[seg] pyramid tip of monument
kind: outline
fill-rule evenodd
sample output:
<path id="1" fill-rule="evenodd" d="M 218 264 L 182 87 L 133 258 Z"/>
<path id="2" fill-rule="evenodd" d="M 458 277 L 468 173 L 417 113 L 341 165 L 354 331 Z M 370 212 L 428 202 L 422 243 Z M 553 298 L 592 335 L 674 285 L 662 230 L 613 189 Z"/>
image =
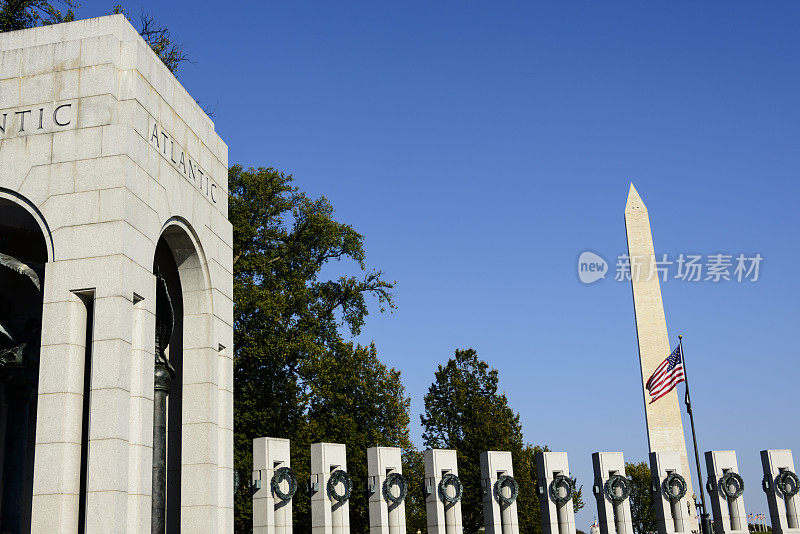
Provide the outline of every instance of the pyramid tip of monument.
<path id="1" fill-rule="evenodd" d="M 646 210 L 646 207 L 643 202 L 632 181 L 630 184 L 625 211 L 628 212 L 634 210 Z"/>

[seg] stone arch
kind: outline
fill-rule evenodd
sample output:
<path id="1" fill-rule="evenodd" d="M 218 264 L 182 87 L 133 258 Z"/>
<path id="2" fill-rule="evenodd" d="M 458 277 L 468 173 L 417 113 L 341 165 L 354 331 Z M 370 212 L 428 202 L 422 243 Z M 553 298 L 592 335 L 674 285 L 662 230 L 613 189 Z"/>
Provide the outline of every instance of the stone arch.
<path id="1" fill-rule="evenodd" d="M 29 531 L 31 515 L 39 374 L 38 362 L 40 349 L 45 282 L 45 265 L 55 257 L 51 233 L 44 217 L 32 202 L 12 190 L 0 188 L 0 250 L 8 266 L 0 268 L 0 318 L 5 334 L 0 337 L 0 350 L 3 362 L 0 374 L 0 441 L 2 496 L 0 503 L 0 530 L 16 532 Z M 18 261 L 25 265 L 30 275 L 23 274 L 11 264 Z"/>
<path id="2" fill-rule="evenodd" d="M 191 306 L 191 312 L 195 314 L 212 314 L 211 283 L 205 254 L 200 239 L 190 223 L 181 217 L 172 217 L 162 225 L 160 237 L 165 239 L 173 252 L 181 277 L 181 284 L 185 288 L 184 293 L 193 293 L 199 297 Z"/>
<path id="3" fill-rule="evenodd" d="M 215 414 L 209 408 L 216 405 L 216 367 L 212 365 L 214 353 L 212 342 L 213 316 L 210 275 L 201 241 L 189 222 L 179 217 L 172 217 L 163 226 L 155 251 L 154 268 L 158 266 L 164 276 L 175 313 L 175 326 L 168 350 L 168 356 L 175 370 L 168 397 L 167 418 L 166 512 L 166 533 L 180 532 L 183 521 L 181 509 L 187 506 L 195 506 L 199 497 L 195 494 L 206 492 L 196 485 L 198 467 L 212 463 L 216 458 L 198 458 L 198 444 L 216 438 Z M 157 491 L 154 478 L 154 498 Z"/>
<path id="4" fill-rule="evenodd" d="M 43 214 L 32 202 L 22 195 L 12 190 L 6 188 L 0 187 L 0 202 L 5 201 L 10 204 L 14 204 L 27 211 L 40 228 L 45 240 L 45 244 L 47 252 L 47 262 L 55 261 L 55 253 L 53 244 L 52 233 Z"/>

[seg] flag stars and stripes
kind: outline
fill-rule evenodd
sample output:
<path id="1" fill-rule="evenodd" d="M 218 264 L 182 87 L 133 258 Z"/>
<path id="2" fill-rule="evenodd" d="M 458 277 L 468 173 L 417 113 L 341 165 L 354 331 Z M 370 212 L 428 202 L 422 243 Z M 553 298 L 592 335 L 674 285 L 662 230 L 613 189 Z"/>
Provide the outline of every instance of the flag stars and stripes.
<path id="1" fill-rule="evenodd" d="M 677 384 L 685 381 L 685 377 L 682 356 L 681 347 L 679 346 L 658 366 L 646 383 L 646 387 L 651 397 L 651 404 L 674 389 Z"/>

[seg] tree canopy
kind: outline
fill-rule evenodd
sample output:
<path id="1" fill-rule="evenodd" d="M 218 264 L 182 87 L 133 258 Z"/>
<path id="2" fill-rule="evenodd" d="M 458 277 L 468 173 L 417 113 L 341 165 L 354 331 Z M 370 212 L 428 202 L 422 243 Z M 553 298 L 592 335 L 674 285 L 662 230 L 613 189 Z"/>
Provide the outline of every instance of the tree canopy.
<path id="1" fill-rule="evenodd" d="M 457 350 L 447 363 L 438 367 L 434 380 L 424 398 L 424 412 L 421 417 L 425 447 L 453 449 L 457 450 L 459 475 L 464 484 L 462 513 L 465 532 L 475 532 L 483 526 L 481 478 L 479 458 L 480 452 L 494 450 L 511 451 L 514 464 L 514 475 L 520 486 L 518 509 L 521 532 L 541 534 L 539 502 L 536 491 L 537 481 L 535 458 L 536 452 L 549 450 L 524 443 L 519 415 L 510 408 L 506 395 L 499 392 L 499 372 L 480 359 L 474 349 Z M 577 512 L 583 505 L 580 489 L 572 500 Z"/>
<path id="2" fill-rule="evenodd" d="M 74 20 L 74 9 L 79 8 L 76 0 L 59 0 L 55 1 L 39 0 L 1 0 L 0 5 L 0 32 L 8 32 L 37 26 L 68 22 Z"/>
<path id="3" fill-rule="evenodd" d="M 241 480 L 249 480 L 252 467 L 252 439 L 262 436 L 281 437 L 292 439 L 292 464 L 301 480 L 308 480 L 310 444 L 319 441 L 339 442 L 348 445 L 348 469 L 356 485 L 351 502 L 351 530 L 365 533 L 368 529 L 366 448 L 378 445 L 403 447 L 407 455 L 414 453 L 409 436 L 409 403 L 400 379 L 400 373 L 379 361 L 376 345 L 360 346 L 346 339 L 359 333 L 369 312 L 368 300 L 374 300 L 380 310 L 393 309 L 392 282 L 386 281 L 380 271 L 367 269 L 362 235 L 350 226 L 335 220 L 333 207 L 326 198 L 310 199 L 294 185 L 293 177 L 271 168 L 246 169 L 234 165 L 229 171 L 229 218 L 233 226 L 234 308 L 234 403 L 235 465 Z M 246 532 L 250 524 L 250 493 L 245 483 L 236 494 L 236 532 Z M 310 528 L 309 499 L 297 498 L 294 505 L 295 527 L 300 532 Z M 333 261 L 341 261 L 358 273 L 331 278 L 323 275 L 323 269 Z"/>
<path id="4" fill-rule="evenodd" d="M 651 472 L 647 462 L 642 462 L 636 463 L 626 462 L 625 467 L 625 474 L 631 483 L 630 502 L 633 529 L 636 534 L 649 534 L 657 531 L 657 520 L 654 507 L 653 494 L 651 488 Z"/>

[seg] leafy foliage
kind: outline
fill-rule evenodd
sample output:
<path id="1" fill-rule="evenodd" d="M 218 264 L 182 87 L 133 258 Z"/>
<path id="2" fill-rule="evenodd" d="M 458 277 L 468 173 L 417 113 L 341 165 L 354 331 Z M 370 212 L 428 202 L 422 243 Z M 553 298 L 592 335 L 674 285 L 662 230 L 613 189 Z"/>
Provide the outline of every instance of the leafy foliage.
<path id="1" fill-rule="evenodd" d="M 398 446 L 411 451 L 408 410 L 410 401 L 406 396 L 397 370 L 388 368 L 380 362 L 374 345 L 363 347 L 344 342 L 336 350 L 304 363 L 304 376 L 314 377 L 309 380 L 308 434 L 310 439 L 308 444 L 298 444 L 299 452 L 307 455 L 313 442 L 326 441 L 347 444 L 348 470 L 356 487 L 350 502 L 350 526 L 352 531 L 365 533 L 369 531 L 367 463 L 367 448 L 375 446 Z M 304 512 L 296 520 L 305 525 L 311 525 L 310 511 L 306 508 L 307 500 L 300 509 Z M 310 456 L 301 463 L 303 468 L 308 469 Z"/>
<path id="2" fill-rule="evenodd" d="M 466 532 L 475 532 L 483 525 L 481 480 L 479 458 L 480 452 L 488 450 L 506 450 L 519 451 L 522 447 L 522 431 L 518 415 L 509 408 L 506 397 L 497 393 L 498 372 L 479 359 L 474 349 L 457 350 L 444 366 L 440 365 L 435 373 L 435 379 L 424 398 L 424 413 L 421 417 L 423 443 L 428 448 L 456 449 L 460 477 L 464 485 L 462 501 L 462 522 Z"/>
<path id="3" fill-rule="evenodd" d="M 478 359 L 475 349 L 457 350 L 444 366 L 440 365 L 435 373 L 435 379 L 424 398 L 425 412 L 420 418 L 424 429 L 422 437 L 425 445 L 434 448 L 449 448 L 462 449 L 454 445 L 468 445 L 469 438 L 481 437 L 485 440 L 486 434 L 494 434 L 499 437 L 490 440 L 510 447 L 522 443 L 522 430 L 518 415 L 510 409 L 506 396 L 498 393 L 499 372 L 495 369 L 490 369 L 487 363 Z M 478 450 L 507 450 L 505 449 L 483 449 Z"/>
<path id="4" fill-rule="evenodd" d="M 491 450 L 511 451 L 514 464 L 514 474 L 520 486 L 518 509 L 521 532 L 541 533 L 535 458 L 536 453 L 548 449 L 524 444 L 519 416 L 509 407 L 507 396 L 498 392 L 499 372 L 477 357 L 475 349 L 457 350 L 453 358 L 437 369 L 434 380 L 424 398 L 424 414 L 420 416 L 423 429 L 423 441 L 426 447 L 456 449 L 458 456 L 459 475 L 465 486 L 462 501 L 463 526 L 467 532 L 475 532 L 483 526 L 481 481 L 479 457 L 481 452 Z M 580 489 L 573 498 L 576 511 L 584 505 Z"/>
<path id="5" fill-rule="evenodd" d="M 535 459 L 537 453 L 549 451 L 548 447 L 533 446 L 527 443 L 517 456 L 512 453 L 514 464 L 514 474 L 520 485 L 520 489 L 517 503 L 518 517 L 520 532 L 527 534 L 541 534 L 542 532 L 540 504 L 537 491 L 537 469 Z"/>
<path id="6" fill-rule="evenodd" d="M 339 442 L 348 445 L 348 470 L 356 484 L 350 506 L 351 528 L 355 533 L 368 531 L 366 448 L 378 445 L 403 447 L 410 470 L 416 467 L 416 454 L 409 440 L 409 404 L 398 371 L 380 363 L 375 345 L 361 346 L 346 342 L 341 331 L 357 336 L 368 314 L 368 298 L 376 300 L 381 310 L 393 308 L 392 283 L 384 280 L 381 271 L 366 271 L 363 236 L 348 225 L 334 221 L 332 205 L 324 198 L 310 199 L 293 184 L 293 178 L 272 168 L 246 169 L 236 165 L 229 170 L 229 218 L 233 225 L 235 381 L 234 385 L 235 465 L 241 480 L 249 480 L 252 463 L 252 438 L 263 436 L 292 438 L 292 466 L 302 481 L 309 475 L 310 444 L 319 441 Z M 251 521 L 250 496 L 246 483 L 237 492 L 235 506 L 236 532 L 247 532 Z M 310 500 L 298 492 L 294 505 L 295 529 L 299 532 L 310 531 Z M 351 261 L 362 274 L 326 279 L 320 272 L 333 260 Z"/>
<path id="7" fill-rule="evenodd" d="M 653 495 L 651 489 L 651 472 L 647 462 L 642 462 L 636 463 L 626 462 L 625 467 L 625 473 L 631 484 L 630 501 L 633 529 L 636 534 L 645 534 L 652 533 L 657 531 L 657 520 L 654 506 Z"/>
<path id="8" fill-rule="evenodd" d="M 573 505 L 573 509 L 575 513 L 576 513 L 585 506 L 585 501 L 583 500 L 583 496 L 582 491 L 583 487 L 582 485 L 578 485 L 576 477 L 572 476 L 571 478 L 576 489 L 575 490 L 572 497 Z"/>
<path id="9" fill-rule="evenodd" d="M 408 450 L 403 451 L 403 472 L 408 484 L 408 493 L 405 501 L 406 511 L 406 524 L 407 532 L 413 534 L 420 532 L 426 532 L 427 528 L 426 503 L 426 499 L 424 491 L 424 457 L 423 453 L 412 448 Z"/>
<path id="10" fill-rule="evenodd" d="M 78 5 L 75 0 L 58 0 L 58 2 L 52 2 L 45 0 L 1 0 L 0 5 L 0 32 L 8 32 L 43 25 L 48 25 L 75 20 L 73 9 L 77 9 Z M 63 5 L 66 11 L 62 12 L 58 5 Z"/>

